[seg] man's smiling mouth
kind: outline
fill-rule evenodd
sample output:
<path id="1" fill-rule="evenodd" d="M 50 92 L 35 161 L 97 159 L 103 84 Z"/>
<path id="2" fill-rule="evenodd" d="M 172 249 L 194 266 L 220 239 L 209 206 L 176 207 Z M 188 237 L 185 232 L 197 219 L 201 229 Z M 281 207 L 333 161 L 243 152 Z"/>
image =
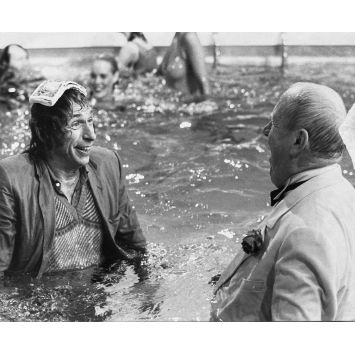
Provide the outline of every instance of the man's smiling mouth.
<path id="1" fill-rule="evenodd" d="M 77 146 L 76 149 L 83 152 L 88 153 L 90 151 L 91 147 L 92 146 Z"/>

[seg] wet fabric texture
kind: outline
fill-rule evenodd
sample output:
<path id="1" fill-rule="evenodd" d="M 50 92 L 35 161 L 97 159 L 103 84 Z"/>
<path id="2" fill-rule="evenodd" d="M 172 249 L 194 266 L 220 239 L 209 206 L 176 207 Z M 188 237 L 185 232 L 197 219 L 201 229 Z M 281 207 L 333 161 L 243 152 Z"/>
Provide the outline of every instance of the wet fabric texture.
<path id="1" fill-rule="evenodd" d="M 48 271 L 53 271 L 64 270 L 88 267 L 92 265 L 99 264 L 101 260 L 102 250 L 103 234 L 100 216 L 96 207 L 89 187 L 85 183 L 82 187 L 79 199 L 76 208 L 67 201 L 65 197 L 58 195 L 55 196 L 55 232 L 53 244 L 49 258 Z"/>

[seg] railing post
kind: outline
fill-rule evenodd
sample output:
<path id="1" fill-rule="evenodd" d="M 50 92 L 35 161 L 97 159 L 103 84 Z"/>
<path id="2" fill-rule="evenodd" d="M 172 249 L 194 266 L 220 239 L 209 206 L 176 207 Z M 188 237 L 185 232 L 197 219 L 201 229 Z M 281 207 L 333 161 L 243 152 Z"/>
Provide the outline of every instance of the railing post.
<path id="1" fill-rule="evenodd" d="M 280 37 L 281 61 L 281 65 L 280 69 L 282 74 L 284 74 L 286 66 L 287 66 L 287 54 L 285 42 L 285 33 L 283 32 L 280 33 Z"/>
<path id="2" fill-rule="evenodd" d="M 215 70 L 217 69 L 218 61 L 218 57 L 220 54 L 217 46 L 216 39 L 217 32 L 212 32 L 211 37 L 212 41 L 213 59 L 213 63 L 212 67 L 214 71 Z"/>

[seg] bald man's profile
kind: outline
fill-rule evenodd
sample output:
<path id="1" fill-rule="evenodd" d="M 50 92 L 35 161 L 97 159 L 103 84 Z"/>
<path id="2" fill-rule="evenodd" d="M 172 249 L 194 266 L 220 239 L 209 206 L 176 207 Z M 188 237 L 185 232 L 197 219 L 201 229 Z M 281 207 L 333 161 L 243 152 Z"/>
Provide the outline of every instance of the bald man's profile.
<path id="1" fill-rule="evenodd" d="M 270 178 L 277 189 L 271 192 L 271 212 L 256 229 L 248 233 L 241 243 L 244 251 L 240 251 L 224 272 L 216 285 L 212 302 L 211 320 L 220 321 L 355 321 L 355 192 L 353 187 L 343 176 L 339 164 L 345 146 L 339 133 L 339 127 L 344 122 L 346 111 L 341 97 L 331 88 L 311 83 L 295 83 L 281 96 L 272 113 L 270 121 L 264 129 L 270 150 Z"/>

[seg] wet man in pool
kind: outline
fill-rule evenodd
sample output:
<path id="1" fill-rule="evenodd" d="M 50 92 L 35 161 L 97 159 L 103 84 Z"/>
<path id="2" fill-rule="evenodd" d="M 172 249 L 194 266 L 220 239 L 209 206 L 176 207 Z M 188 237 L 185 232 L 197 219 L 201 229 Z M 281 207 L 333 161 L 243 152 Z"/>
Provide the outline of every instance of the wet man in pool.
<path id="1" fill-rule="evenodd" d="M 92 111 L 86 96 L 86 90 L 81 86 L 73 82 L 44 81 L 30 97 L 31 109 L 31 118 L 29 124 L 31 131 L 31 139 L 29 147 L 23 154 L 0 160 L 0 273 L 11 274 L 29 273 L 35 277 L 47 272 L 84 268 L 121 259 L 133 260 L 145 254 L 146 243 L 135 212 L 127 195 L 120 159 L 116 153 L 107 149 L 93 146 L 96 138 Z"/>
<path id="2" fill-rule="evenodd" d="M 339 128 L 345 118 L 346 112 L 342 99 L 335 91 L 325 86 L 308 83 L 298 83 L 293 85 L 283 94 L 272 112 L 271 121 L 264 129 L 271 152 L 270 165 L 271 180 L 278 189 L 271 193 L 272 210 L 262 223 L 260 229 L 250 232 L 243 240 L 242 244 L 244 251 L 239 253 L 222 275 L 216 285 L 212 308 L 211 319 L 217 321 L 355 321 L 355 192 L 353 187 L 342 175 L 341 168 L 338 164 L 342 156 L 344 145 L 339 133 Z"/>

